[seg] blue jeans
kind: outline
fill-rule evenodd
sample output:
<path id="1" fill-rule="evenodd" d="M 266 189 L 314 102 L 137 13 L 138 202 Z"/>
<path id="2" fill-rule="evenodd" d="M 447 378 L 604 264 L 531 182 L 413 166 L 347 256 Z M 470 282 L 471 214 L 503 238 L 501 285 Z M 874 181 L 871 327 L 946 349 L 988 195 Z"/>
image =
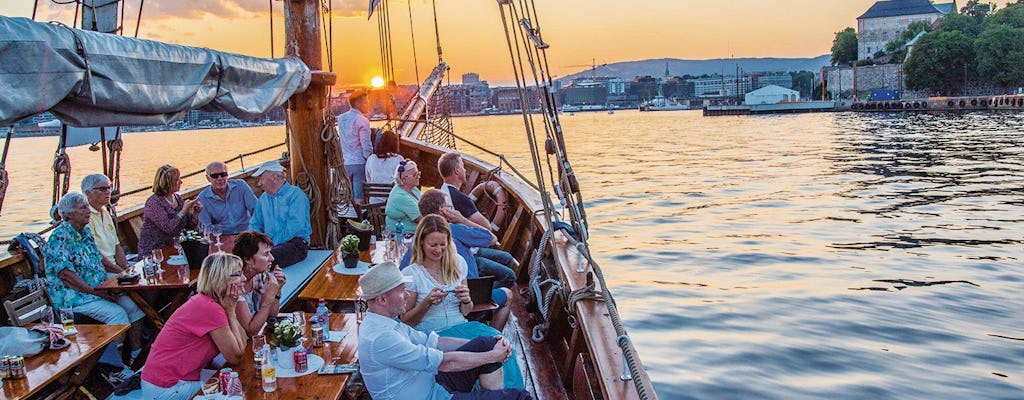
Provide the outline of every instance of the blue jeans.
<path id="1" fill-rule="evenodd" d="M 363 198 L 363 186 L 366 176 L 365 169 L 366 163 L 361 164 L 348 164 L 344 166 L 347 175 L 352 184 L 353 196 L 353 201 L 357 201 L 362 202 Z"/>
<path id="2" fill-rule="evenodd" d="M 480 375 L 490 373 L 499 369 L 503 365 L 496 362 L 463 371 L 451 372 L 438 372 L 435 380 L 444 387 L 448 392 L 453 394 L 453 399 L 460 400 L 527 400 L 532 398 L 524 389 L 513 389 L 472 391 L 475 384 Z M 481 353 L 489 351 L 494 347 L 496 340 L 493 336 L 479 336 L 462 345 L 457 351 Z"/>
<path id="3" fill-rule="evenodd" d="M 73 313 L 86 316 L 106 324 L 129 324 L 143 318 L 144 314 L 132 300 L 127 295 L 121 294 L 117 296 L 117 304 L 104 299 L 100 299 L 73 307 Z M 124 365 L 116 345 L 124 340 L 119 338 L 106 347 L 99 360 L 100 363 L 119 367 Z"/>
<path id="4" fill-rule="evenodd" d="M 490 275 L 495 277 L 494 288 L 512 288 L 516 280 L 516 273 L 510 268 L 513 264 L 514 259 L 510 253 L 501 250 L 481 247 L 477 251 L 475 255 L 479 276 L 486 276 Z"/>

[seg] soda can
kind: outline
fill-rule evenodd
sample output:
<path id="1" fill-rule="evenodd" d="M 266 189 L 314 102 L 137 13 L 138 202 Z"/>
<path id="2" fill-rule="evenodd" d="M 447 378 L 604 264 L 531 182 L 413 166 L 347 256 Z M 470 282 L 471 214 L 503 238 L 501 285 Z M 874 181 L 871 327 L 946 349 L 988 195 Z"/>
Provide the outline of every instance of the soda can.
<path id="1" fill-rule="evenodd" d="M 24 357 L 20 356 L 14 356 L 9 359 L 9 369 L 10 367 L 9 376 L 10 379 L 18 379 L 25 378 L 24 361 Z"/>
<path id="2" fill-rule="evenodd" d="M 228 394 L 228 388 L 230 384 L 231 372 L 232 372 L 231 368 L 224 368 L 220 370 L 219 377 L 219 381 L 221 392 L 224 396 Z"/>
<path id="3" fill-rule="evenodd" d="M 302 350 L 293 352 L 294 356 L 295 371 L 298 373 L 302 373 L 307 371 L 308 367 L 308 359 L 306 351 Z"/>
<path id="4" fill-rule="evenodd" d="M 311 345 L 314 347 L 321 347 L 324 345 L 323 332 L 323 327 L 319 324 L 314 324 L 311 328 Z"/>
<path id="5" fill-rule="evenodd" d="M 0 379 L 8 379 L 10 376 L 9 356 L 0 357 Z"/>

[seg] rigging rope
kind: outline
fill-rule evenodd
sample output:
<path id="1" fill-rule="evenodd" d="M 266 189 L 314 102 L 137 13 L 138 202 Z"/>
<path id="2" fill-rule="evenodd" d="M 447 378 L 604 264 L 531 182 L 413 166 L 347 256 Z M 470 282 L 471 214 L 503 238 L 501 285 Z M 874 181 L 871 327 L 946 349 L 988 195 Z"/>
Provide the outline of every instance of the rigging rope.
<path id="1" fill-rule="evenodd" d="M 13 136 L 14 128 L 12 125 L 7 133 L 2 154 L 0 157 L 0 215 L 2 215 L 2 209 L 6 192 L 9 184 L 9 177 L 8 172 L 6 169 L 6 162 L 10 144 Z"/>
<path id="2" fill-rule="evenodd" d="M 268 12 L 269 16 L 268 18 L 269 22 L 270 40 L 270 57 L 275 59 L 274 31 L 274 27 L 273 18 L 274 18 L 273 11 L 273 0 L 268 0 Z"/>
<path id="3" fill-rule="evenodd" d="M 438 64 L 443 63 L 443 59 L 441 43 L 439 34 L 439 30 L 437 16 L 436 0 L 432 0 L 433 14 L 434 25 L 435 31 L 435 36 L 436 48 L 438 59 Z"/>
<path id="4" fill-rule="evenodd" d="M 413 24 L 413 18 L 412 14 L 411 1 L 407 2 L 409 17 L 410 29 L 412 52 L 414 64 L 414 68 L 416 80 L 417 90 L 418 91 L 421 83 L 419 74 L 417 53 L 415 37 L 415 32 Z"/>

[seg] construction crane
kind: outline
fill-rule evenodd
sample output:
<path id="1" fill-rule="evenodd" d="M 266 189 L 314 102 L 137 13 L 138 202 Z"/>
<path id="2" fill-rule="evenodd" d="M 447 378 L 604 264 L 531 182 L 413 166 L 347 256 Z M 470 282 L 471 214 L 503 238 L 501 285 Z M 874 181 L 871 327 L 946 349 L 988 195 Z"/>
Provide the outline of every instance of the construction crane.
<path id="1" fill-rule="evenodd" d="M 596 59 L 592 59 L 592 64 L 588 65 L 573 65 L 561 66 L 564 68 L 575 68 L 590 67 L 591 71 L 592 80 L 596 80 L 596 69 L 608 65 L 605 63 L 598 65 L 596 63 Z"/>

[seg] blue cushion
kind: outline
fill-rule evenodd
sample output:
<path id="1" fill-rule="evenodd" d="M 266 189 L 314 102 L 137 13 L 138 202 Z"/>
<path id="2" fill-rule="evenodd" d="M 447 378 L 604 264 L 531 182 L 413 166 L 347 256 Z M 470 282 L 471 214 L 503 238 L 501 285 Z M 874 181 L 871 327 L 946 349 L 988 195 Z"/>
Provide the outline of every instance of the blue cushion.
<path id="1" fill-rule="evenodd" d="M 309 250 L 305 259 L 297 263 L 283 269 L 286 276 L 287 280 L 281 291 L 280 305 L 284 305 L 302 289 L 309 281 L 322 264 L 334 253 L 330 250 Z"/>

